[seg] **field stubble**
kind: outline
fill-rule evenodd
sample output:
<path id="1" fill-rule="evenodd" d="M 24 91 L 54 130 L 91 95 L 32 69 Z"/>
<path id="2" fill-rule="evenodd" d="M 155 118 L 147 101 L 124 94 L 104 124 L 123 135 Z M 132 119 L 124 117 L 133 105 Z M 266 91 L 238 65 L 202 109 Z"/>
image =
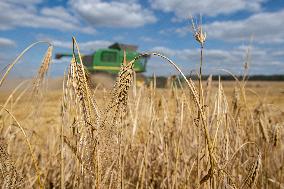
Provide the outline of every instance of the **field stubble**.
<path id="1" fill-rule="evenodd" d="M 197 172 L 196 161 L 196 149 L 200 147 L 202 156 L 200 162 L 201 176 L 205 177 L 208 173 L 208 153 L 205 149 L 204 136 L 200 135 L 202 143 L 198 145 L 197 111 L 189 94 L 180 88 L 154 89 L 143 87 L 135 90 L 131 87 L 127 115 L 123 121 L 121 149 L 123 149 L 123 188 L 181 188 L 185 187 L 192 188 L 197 186 L 196 176 Z M 283 125 L 284 97 L 283 92 L 284 82 L 248 82 L 246 89 L 247 104 L 250 115 L 243 108 L 241 102 L 235 102 L 235 90 L 238 86 L 236 82 L 222 82 L 224 89 L 224 96 L 218 99 L 218 92 L 219 86 L 218 82 L 212 82 L 211 90 L 206 109 L 210 126 L 210 133 L 215 142 L 215 153 L 219 163 L 234 180 L 238 184 L 242 183 L 247 175 L 255 157 L 259 154 L 253 144 L 249 145 L 236 155 L 234 161 L 230 160 L 237 149 L 245 143 L 252 141 L 256 143 L 262 152 L 262 168 L 257 186 L 261 188 L 277 188 L 284 179 L 283 168 L 284 154 L 283 141 Z M 16 105 L 6 106 L 13 114 L 25 129 L 34 149 L 45 188 L 60 187 L 60 177 L 61 159 L 60 154 L 62 115 L 61 109 L 62 89 L 54 89 L 44 93 L 44 100 L 37 111 L 37 118 L 33 114 L 30 98 L 22 98 Z M 36 186 L 36 173 L 33 166 L 28 148 L 24 142 L 24 138 L 9 116 L 1 117 L 1 133 L 9 147 L 9 151 L 20 175 L 25 178 L 23 183 L 25 187 Z M 68 188 L 75 187 L 75 182 L 81 183 L 84 189 L 95 185 L 91 181 L 87 187 L 84 181 L 79 181 L 79 176 L 76 158 L 68 144 L 64 144 L 64 185 Z M 99 109 L 104 109 L 111 96 L 109 91 L 103 90 L 96 90 L 95 95 Z M 234 185 L 220 170 L 215 173 L 217 189 L 222 185 Z M 3 105 L 11 92 L 1 92 L 0 101 Z M 201 184 L 202 188 L 209 188 L 209 182 Z M 280 127 L 277 140 L 276 135 L 276 126 Z M 238 103 L 239 113 L 233 111 L 237 111 L 234 103 Z M 107 153 L 120 154 L 111 150 Z M 13 99 L 21 94 L 15 93 Z M 70 130 L 69 126 L 63 129 Z"/>

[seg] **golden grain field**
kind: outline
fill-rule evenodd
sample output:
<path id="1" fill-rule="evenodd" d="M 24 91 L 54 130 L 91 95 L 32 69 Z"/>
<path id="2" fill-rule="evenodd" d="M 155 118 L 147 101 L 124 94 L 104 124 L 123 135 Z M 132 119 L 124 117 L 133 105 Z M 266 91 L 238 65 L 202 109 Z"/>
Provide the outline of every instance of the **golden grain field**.
<path id="1" fill-rule="evenodd" d="M 48 70 L 52 52 L 52 46 L 50 46 L 37 73 L 30 85 L 23 85 L 11 91 L 1 91 L 0 96 L 1 111 L 0 118 L 0 183 L 3 188 L 165 188 L 202 188 L 206 189 L 233 188 L 284 188 L 284 134 L 283 130 L 284 116 L 284 82 L 251 82 L 246 79 L 234 82 L 200 81 L 195 82 L 188 78 L 183 78 L 182 85 L 175 81 L 170 87 L 162 89 L 156 88 L 154 79 L 147 85 L 139 87 L 133 85 L 133 62 L 124 62 L 113 89 L 109 90 L 97 89 L 92 85 L 80 59 L 80 54 L 74 56 L 62 81 L 57 89 L 48 89 L 46 74 Z M 6 82 L 5 75 L 15 64 L 10 64 L 0 80 L 0 86 Z M 151 53 L 166 60 L 179 71 L 178 66 L 162 55 Z M 206 36 L 194 36 L 202 44 Z M 78 43 L 73 39 L 75 47 Z"/>

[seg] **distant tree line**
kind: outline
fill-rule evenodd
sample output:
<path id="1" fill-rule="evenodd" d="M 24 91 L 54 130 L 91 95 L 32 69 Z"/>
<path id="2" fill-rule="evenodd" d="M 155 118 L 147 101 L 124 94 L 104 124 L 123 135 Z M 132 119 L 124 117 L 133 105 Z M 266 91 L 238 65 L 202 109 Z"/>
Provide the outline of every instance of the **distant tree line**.
<path id="1" fill-rule="evenodd" d="M 249 75 L 248 78 L 248 80 L 253 81 L 284 81 L 284 75 Z M 220 77 L 222 81 L 227 81 L 236 80 L 230 75 L 212 75 L 212 80 L 218 80 L 219 78 Z M 208 78 L 210 76 L 206 75 L 205 75 L 201 77 L 204 80 Z M 239 75 L 240 76 L 236 76 L 239 80 L 243 79 L 243 76 Z M 197 76 L 193 76 L 192 79 L 197 80 L 198 78 Z"/>
<path id="2" fill-rule="evenodd" d="M 284 75 L 249 75 L 247 79 L 250 81 L 284 81 Z M 175 81 L 178 82 L 178 77 L 174 76 L 156 76 L 156 86 L 159 87 L 164 87 L 168 84 L 169 80 L 169 78 L 174 79 L 171 81 Z M 229 75 L 212 75 L 212 80 L 219 80 L 219 76 L 222 81 L 232 81 L 236 79 L 233 76 Z M 193 80 L 198 80 L 198 76 L 196 75 L 190 75 L 192 76 L 187 76 L 187 78 L 191 78 Z M 209 76 L 210 75 L 203 75 L 202 78 L 202 80 L 207 80 Z M 235 77 L 239 79 L 240 80 L 244 79 L 242 78 L 244 77 L 240 75 Z M 148 77 L 147 79 L 148 81 L 153 80 L 153 77 Z M 180 78 L 181 82 L 183 82 L 182 78 L 181 80 Z"/>
<path id="3" fill-rule="evenodd" d="M 253 81 L 284 81 L 284 75 L 249 75 L 248 78 L 248 80 Z M 227 81 L 236 80 L 230 75 L 212 75 L 212 80 L 218 80 L 219 78 L 220 77 L 222 81 Z M 156 76 L 157 81 L 158 80 L 165 81 L 169 78 L 166 76 Z M 198 80 L 198 76 L 194 75 L 190 76 L 187 76 L 187 78 L 191 78 L 193 80 Z M 209 76 L 210 75 L 203 75 L 202 78 L 202 80 L 207 80 Z M 240 80 L 244 77 L 240 75 L 239 76 L 235 76 Z M 149 79 L 153 79 L 153 77 L 148 77 Z"/>

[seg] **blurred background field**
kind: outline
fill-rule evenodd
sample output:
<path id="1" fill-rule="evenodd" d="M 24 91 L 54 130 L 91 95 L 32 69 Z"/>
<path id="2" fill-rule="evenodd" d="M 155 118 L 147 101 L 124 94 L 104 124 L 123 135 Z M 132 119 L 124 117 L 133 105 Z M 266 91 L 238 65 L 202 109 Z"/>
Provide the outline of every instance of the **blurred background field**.
<path id="1" fill-rule="evenodd" d="M 284 189 L 284 32 L 284 0 L 258 0 L 254 1 L 240 0 L 201 0 L 197 2 L 192 0 L 129 0 L 0 0 L 0 188 L 74 188 L 78 189 L 95 188 L 140 189 L 144 188 L 243 189 Z"/>

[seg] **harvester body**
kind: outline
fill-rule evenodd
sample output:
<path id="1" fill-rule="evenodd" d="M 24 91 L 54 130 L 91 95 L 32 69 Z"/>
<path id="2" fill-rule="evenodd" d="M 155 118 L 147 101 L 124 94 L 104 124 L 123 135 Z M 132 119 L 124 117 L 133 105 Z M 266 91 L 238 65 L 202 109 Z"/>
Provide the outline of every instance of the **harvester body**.
<path id="1" fill-rule="evenodd" d="M 140 54 L 137 51 L 137 47 L 132 45 L 127 45 L 116 43 L 112 44 L 114 45 L 109 46 L 109 48 L 105 48 L 96 50 L 93 54 L 87 55 L 82 55 L 82 61 L 87 70 L 91 73 L 102 72 L 113 74 L 117 74 L 119 72 L 122 62 L 123 62 L 124 52 L 125 50 L 126 56 L 127 63 L 128 62 L 132 60 Z M 134 62 L 134 69 L 136 73 L 142 73 L 146 71 L 146 66 L 148 58 L 149 57 L 142 57 Z M 70 54 L 57 54 L 56 57 L 58 59 L 65 56 L 73 56 Z"/>

